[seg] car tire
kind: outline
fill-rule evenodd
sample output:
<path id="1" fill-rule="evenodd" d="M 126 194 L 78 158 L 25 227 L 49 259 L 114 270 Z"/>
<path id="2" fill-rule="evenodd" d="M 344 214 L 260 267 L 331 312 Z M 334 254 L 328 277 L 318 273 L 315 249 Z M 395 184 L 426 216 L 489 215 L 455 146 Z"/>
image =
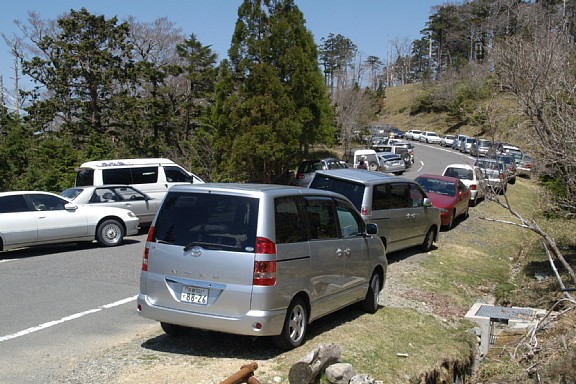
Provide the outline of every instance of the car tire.
<path id="1" fill-rule="evenodd" d="M 407 151 L 402 157 L 402 158 L 405 163 L 407 163 L 411 162 L 411 157 L 409 153 Z"/>
<path id="2" fill-rule="evenodd" d="M 476 195 L 474 199 L 470 200 L 470 206 L 475 207 L 477 205 L 478 201 L 478 195 Z"/>
<path id="3" fill-rule="evenodd" d="M 451 230 L 453 228 L 456 215 L 456 210 L 454 209 L 451 214 L 450 220 L 447 226 L 446 227 L 447 230 Z"/>
<path id="4" fill-rule="evenodd" d="M 430 228 L 427 233 L 421 246 L 421 248 L 424 252 L 428 252 L 432 249 L 434 240 L 434 229 Z"/>
<path id="5" fill-rule="evenodd" d="M 378 164 L 375 162 L 370 162 L 368 166 L 368 169 L 372 171 L 377 171 L 378 169 Z"/>
<path id="6" fill-rule="evenodd" d="M 364 299 L 361 303 L 362 309 L 366 312 L 372 314 L 376 313 L 378 309 L 378 301 L 380 290 L 380 275 L 376 272 L 374 272 L 371 278 L 368 290 Z"/>
<path id="7" fill-rule="evenodd" d="M 97 228 L 96 233 L 96 239 L 101 246 L 109 247 L 114 246 L 120 245 L 123 241 L 125 233 L 124 228 L 121 223 L 117 220 L 113 219 L 109 219 L 100 223 Z"/>
<path id="8" fill-rule="evenodd" d="M 160 325 L 164 332 L 169 336 L 174 337 L 178 337 L 183 336 L 189 332 L 189 328 L 179 325 L 161 322 Z"/>
<path id="9" fill-rule="evenodd" d="M 307 308 L 304 302 L 301 298 L 295 298 L 288 308 L 281 334 L 273 337 L 273 343 L 279 348 L 283 350 L 288 350 L 293 349 L 302 345 L 305 339 L 308 320 Z"/>

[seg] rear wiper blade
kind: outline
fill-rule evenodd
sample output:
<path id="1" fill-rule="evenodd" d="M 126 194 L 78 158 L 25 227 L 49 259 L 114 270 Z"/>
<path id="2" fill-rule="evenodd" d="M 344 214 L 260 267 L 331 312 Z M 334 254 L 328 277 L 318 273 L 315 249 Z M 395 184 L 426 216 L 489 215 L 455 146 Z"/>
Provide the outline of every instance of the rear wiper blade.
<path id="1" fill-rule="evenodd" d="M 213 243 L 198 241 L 192 241 L 184 247 L 183 251 L 187 252 L 195 246 L 201 246 L 201 247 L 213 250 L 223 250 L 226 245 Z"/>

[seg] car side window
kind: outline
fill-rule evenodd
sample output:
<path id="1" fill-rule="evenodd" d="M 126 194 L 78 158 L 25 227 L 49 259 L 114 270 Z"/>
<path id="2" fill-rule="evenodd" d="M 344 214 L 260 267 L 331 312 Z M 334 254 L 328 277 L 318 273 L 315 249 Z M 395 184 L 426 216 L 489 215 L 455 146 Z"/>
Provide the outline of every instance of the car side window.
<path id="1" fill-rule="evenodd" d="M 24 212 L 29 211 L 29 209 L 24 196 L 20 195 L 14 195 L 10 196 L 0 197 L 0 213 L 5 213 Z"/>
<path id="2" fill-rule="evenodd" d="M 166 177 L 167 182 L 192 182 L 193 179 L 191 175 L 190 175 L 181 168 L 176 166 L 166 166 L 165 165 L 164 170 Z"/>
<path id="3" fill-rule="evenodd" d="M 288 197 L 275 198 L 275 222 L 276 244 L 303 242 L 307 240 L 307 228 L 303 219 L 304 215 L 303 215 L 299 197 L 293 196 Z"/>
<path id="4" fill-rule="evenodd" d="M 120 200 L 116 194 L 112 189 L 108 188 L 97 188 L 94 192 L 89 201 L 89 203 L 103 203 L 116 202 Z"/>
<path id="5" fill-rule="evenodd" d="M 406 183 L 392 183 L 390 186 L 390 205 L 391 209 L 399 209 L 408 208 L 412 207 L 412 203 L 411 190 L 410 185 Z"/>
<path id="6" fill-rule="evenodd" d="M 376 185 L 373 187 L 372 200 L 372 210 L 379 210 L 388 209 L 392 208 L 391 202 L 390 191 L 390 187 L 389 189 L 385 183 L 380 185 Z"/>
<path id="7" fill-rule="evenodd" d="M 122 199 L 120 200 L 141 201 L 146 200 L 146 199 L 145 195 L 139 192 L 132 188 L 128 187 L 119 187 L 114 189 L 115 195 L 120 197 Z"/>
<path id="8" fill-rule="evenodd" d="M 55 196 L 48 195 L 38 194 L 30 194 L 28 196 L 34 207 L 38 211 L 47 211 L 64 210 L 65 204 L 68 202 Z"/>
<path id="9" fill-rule="evenodd" d="M 133 184 L 141 184 L 154 183 L 158 182 L 158 166 L 152 167 L 140 167 L 131 169 Z"/>
<path id="10" fill-rule="evenodd" d="M 125 168 L 119 169 L 103 169 L 102 174 L 103 184 L 132 184 L 132 179 L 131 174 L 129 169 Z"/>
<path id="11" fill-rule="evenodd" d="M 337 222 L 334 203 L 332 199 L 319 197 L 305 197 L 306 207 L 306 211 L 310 227 L 311 237 L 312 240 L 319 239 L 325 239 L 338 238 Z"/>
<path id="12" fill-rule="evenodd" d="M 422 207 L 424 204 L 424 198 L 426 197 L 425 193 L 419 186 L 414 184 L 410 184 L 410 195 L 412 203 L 412 207 Z"/>
<path id="13" fill-rule="evenodd" d="M 358 214 L 353 206 L 346 202 L 342 200 L 336 200 L 336 208 L 338 217 L 339 227 L 340 233 L 342 238 L 355 237 L 364 232 L 364 222 Z"/>

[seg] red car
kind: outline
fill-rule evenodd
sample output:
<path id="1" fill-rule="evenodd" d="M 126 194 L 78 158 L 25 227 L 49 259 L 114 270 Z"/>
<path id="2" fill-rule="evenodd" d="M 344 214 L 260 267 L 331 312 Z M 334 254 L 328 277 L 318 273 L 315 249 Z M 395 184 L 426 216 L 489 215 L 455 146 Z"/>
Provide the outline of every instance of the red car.
<path id="1" fill-rule="evenodd" d="M 471 193 L 464 183 L 457 178 L 445 176 L 425 174 L 420 176 L 415 179 L 423 188 L 434 206 L 440 209 L 441 224 L 448 229 L 452 229 L 455 219 L 462 215 L 464 218 L 468 217 L 469 202 Z"/>

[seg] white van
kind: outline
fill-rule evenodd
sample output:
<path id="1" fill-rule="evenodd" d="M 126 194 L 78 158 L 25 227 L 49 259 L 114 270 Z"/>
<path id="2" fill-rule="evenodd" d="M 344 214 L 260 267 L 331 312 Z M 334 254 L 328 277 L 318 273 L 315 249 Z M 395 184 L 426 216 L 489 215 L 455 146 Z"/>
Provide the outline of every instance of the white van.
<path id="1" fill-rule="evenodd" d="M 148 159 L 125 159 L 92 161 L 84 163 L 76 170 L 76 186 L 88 186 L 92 185 L 96 186 L 114 184 L 125 184 L 133 186 L 153 198 L 162 199 L 165 195 L 170 187 L 179 184 L 202 184 L 205 182 L 197 176 L 189 172 L 171 160 L 164 158 L 150 158 Z"/>
<path id="2" fill-rule="evenodd" d="M 376 151 L 372 149 L 362 149 L 354 151 L 353 160 L 353 164 L 354 168 L 357 168 L 361 158 L 364 157 L 367 164 L 368 169 L 374 171 L 380 171 L 380 163 Z"/>

